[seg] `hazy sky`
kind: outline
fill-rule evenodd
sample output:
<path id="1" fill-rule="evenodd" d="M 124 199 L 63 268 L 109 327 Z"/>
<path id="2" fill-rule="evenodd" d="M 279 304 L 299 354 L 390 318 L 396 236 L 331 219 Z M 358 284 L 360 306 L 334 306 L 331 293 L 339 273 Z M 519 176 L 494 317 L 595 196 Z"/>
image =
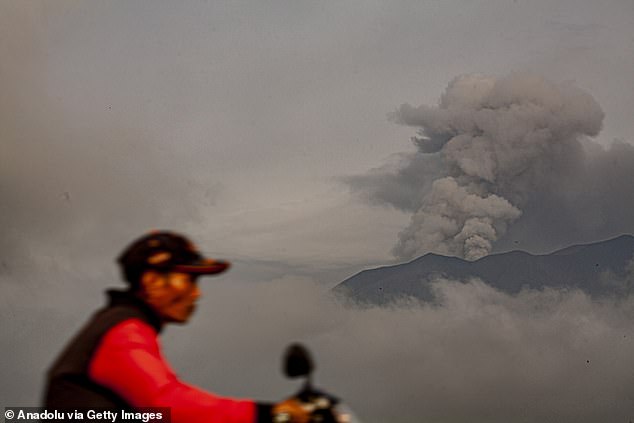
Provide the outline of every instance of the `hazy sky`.
<path id="1" fill-rule="evenodd" d="M 214 282 L 221 297 L 209 302 L 208 319 L 167 335 L 166 347 L 185 379 L 221 371 L 222 381 L 196 380 L 203 386 L 229 393 L 271 398 L 286 394 L 281 379 L 267 385 L 262 379 L 278 376 L 275 359 L 292 338 L 316 339 L 332 389 L 355 398 L 360 409 L 363 397 L 331 368 L 365 372 L 369 383 L 403 395 L 383 400 L 385 407 L 366 406 L 368 421 L 407 416 L 416 422 L 423 408 L 403 406 L 419 392 L 439 393 L 412 380 L 396 392 L 398 377 L 384 368 L 402 352 L 463 360 L 455 346 L 433 322 L 439 322 L 457 335 L 475 330 L 443 320 L 452 307 L 411 312 L 425 320 L 419 342 L 406 335 L 377 336 L 393 324 L 412 331 L 419 320 L 404 310 L 383 319 L 381 312 L 345 315 L 330 326 L 321 319 L 329 310 L 311 284 L 331 286 L 359 270 L 422 253 L 430 246 L 402 247 L 426 231 L 416 224 L 435 210 L 426 187 L 439 177 L 453 177 L 461 188 L 506 199 L 523 214 L 505 213 L 496 223 L 481 216 L 498 234 L 486 240 L 494 252 L 519 246 L 535 253 L 633 232 L 634 122 L 634 3 L 630 1 L 348 1 L 344 2 L 84 1 L 0 1 L 0 333 L 5 352 L 0 380 L 15 380 L 17 386 L 0 388 L 4 405 L 37 404 L 42 372 L 68 336 L 101 300 L 101 289 L 118 284 L 113 259 L 128 241 L 152 228 L 170 228 L 190 234 L 206 253 L 234 261 L 234 269 Z M 566 131 L 564 154 L 549 163 L 560 166 L 519 193 L 511 177 L 485 186 L 468 171 L 455 173 L 454 162 L 433 160 L 410 140 L 423 126 L 446 122 L 459 126 L 455 113 L 440 110 L 456 80 L 507 81 L 519 73 L 537 78 L 539 87 L 558 87 L 534 98 L 548 105 L 545 114 L 578 104 L 566 95 L 550 97 L 551 92 L 582 92 L 595 106 L 555 119 L 551 125 L 530 127 L 554 131 L 577 118 L 596 126 Z M 504 342 L 511 343 L 499 365 L 511 369 L 514 352 L 538 339 L 548 362 L 548 351 L 571 352 L 585 339 L 597 355 L 610 345 L 632 353 L 633 343 L 614 345 L 622 327 L 634 326 L 630 302 L 612 309 L 572 296 L 554 301 L 550 318 L 570 306 L 581 320 L 602 312 L 597 329 L 579 326 L 574 339 L 558 342 L 557 332 L 540 332 L 546 315 L 514 314 L 520 334 L 487 338 L 475 365 L 495 366 L 487 354 Z M 251 350 L 263 342 L 255 330 L 206 354 L 204 321 L 231 328 L 247 326 L 256 321 L 256 329 L 275 333 L 263 348 L 262 360 L 234 381 L 229 374 L 255 356 L 235 354 L 236 347 Z M 447 395 L 454 394 L 458 407 L 433 407 L 427 417 L 445 417 L 447 422 L 475 413 L 492 421 L 513 415 L 512 405 L 487 415 L 477 398 L 470 398 L 454 379 L 428 364 L 420 368 L 420 378 L 448 378 Z M 503 380 L 489 378 L 491 398 L 513 394 L 539 399 L 545 385 L 559 389 L 576 369 L 567 366 L 561 373 L 542 373 L 524 387 L 517 373 Z M 612 405 L 585 392 L 567 399 L 590 407 L 580 414 L 570 405 L 559 409 L 558 422 L 611 409 L 620 418 L 627 405 Z M 623 399 L 632 382 L 615 378 L 602 392 Z M 524 402 L 525 422 L 557 411 L 556 403 L 536 409 Z M 265 294 L 260 315 L 253 297 L 267 283 L 286 300 Z M 455 294 L 468 303 L 479 298 L 475 287 Z M 435 352 L 425 349 L 428 335 L 444 346 Z M 617 367 L 634 368 L 625 354 L 615 358 Z M 477 390 L 480 375 L 470 372 L 467 386 Z M 279 317 L 289 301 L 294 322 Z M 361 349 L 370 355 L 356 362 L 352 351 Z M 382 394 L 378 387 L 366 395 L 375 399 Z M 480 235 L 491 230 L 477 221 Z M 600 383 L 600 371 L 586 381 Z M 510 91 L 525 99 L 534 93 Z M 276 290 L 280 284 L 300 290 Z M 358 344 L 344 345 L 351 335 Z M 524 104 L 513 97 L 508 104 Z"/>

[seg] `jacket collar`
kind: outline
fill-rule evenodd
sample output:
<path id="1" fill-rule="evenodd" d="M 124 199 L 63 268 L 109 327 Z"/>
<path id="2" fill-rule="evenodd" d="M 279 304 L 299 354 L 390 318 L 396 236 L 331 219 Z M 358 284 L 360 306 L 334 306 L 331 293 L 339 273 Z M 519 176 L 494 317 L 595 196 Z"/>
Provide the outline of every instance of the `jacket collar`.
<path id="1" fill-rule="evenodd" d="M 158 333 L 161 331 L 163 326 L 163 321 L 155 311 L 146 303 L 132 292 L 128 290 L 116 290 L 114 289 L 105 291 L 108 298 L 108 307 L 120 306 L 124 306 L 136 308 L 146 316 L 148 323 L 152 325 Z"/>

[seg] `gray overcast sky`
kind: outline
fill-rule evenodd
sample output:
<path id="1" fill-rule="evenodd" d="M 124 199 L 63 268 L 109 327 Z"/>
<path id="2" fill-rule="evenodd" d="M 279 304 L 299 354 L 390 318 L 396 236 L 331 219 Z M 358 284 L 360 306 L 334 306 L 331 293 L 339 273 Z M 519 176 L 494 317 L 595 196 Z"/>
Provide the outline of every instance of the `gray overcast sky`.
<path id="1" fill-rule="evenodd" d="M 31 404 L 42 371 L 52 356 L 36 341 L 24 341 L 30 332 L 57 349 L 83 316 L 102 300 L 96 294 L 118 277 L 111 260 L 130 239 L 152 228 L 171 228 L 190 234 L 207 253 L 232 260 L 237 264 L 223 281 L 241 283 L 297 278 L 332 285 L 362 268 L 394 261 L 391 251 L 412 216 L 398 208 L 369 205 L 353 194 L 343 178 L 394 164 L 416 150 L 410 140 L 417 128 L 397 124 L 386 116 L 405 104 L 434 106 L 455 76 L 476 73 L 500 77 L 519 71 L 533 72 L 557 83 L 571 81 L 594 98 L 605 114 L 603 128 L 594 141 L 607 149 L 615 139 L 634 145 L 634 3 L 630 1 L 541 0 L 284 2 L 146 1 L 0 1 L 0 268 L 3 346 L 9 347 L 0 379 L 19 379 L 19 388 L 1 395 L 14 403 Z M 539 252 L 632 230 L 631 221 L 616 212 L 605 227 L 571 236 L 572 230 L 536 235 L 534 227 L 545 216 L 527 205 L 526 217 L 508 232 L 529 249 Z M 264 388 L 242 391 L 223 381 L 235 394 L 266 395 Z M 625 176 L 630 174 L 631 149 L 624 148 Z M 182 351 L 170 351 L 176 363 L 187 363 Z M 274 314 L 280 305 L 273 301 L 262 307 Z M 568 218 L 562 213 L 553 219 L 553 228 Z M 513 246 L 510 239 L 501 239 L 498 250 Z M 571 204 L 572 208 L 595 201 L 593 197 Z M 632 192 L 621 186 L 610 198 Z M 271 357 L 284 346 L 270 345 Z M 198 373 L 185 365 L 185 377 Z M 593 209 L 579 219 L 593 219 Z M 357 316 L 349 330 L 359 330 Z M 195 326 L 193 334 L 201 334 L 204 326 Z M 57 294 L 73 290 L 73 298 Z M 594 166 L 597 173 L 608 164 Z"/>
<path id="2" fill-rule="evenodd" d="M 2 171 L 20 185 L 3 188 L 30 197 L 39 211 L 28 210 L 34 221 L 45 226 L 51 213 L 65 232 L 79 225 L 72 212 L 91 220 L 77 233 L 83 244 L 88 231 L 97 238 L 107 226 L 113 249 L 134 233 L 156 227 L 178 227 L 195 234 L 216 252 L 256 259 L 331 263 L 372 263 L 390 259 L 390 249 L 409 218 L 397 212 L 367 207 L 349 196 L 345 186 L 336 182 L 336 177 L 361 173 L 384 164 L 390 155 L 414 149 L 409 140 L 416 130 L 391 123 L 385 116 L 403 103 L 434 105 L 452 78 L 465 73 L 503 74 L 531 69 L 556 82 L 571 80 L 592 95 L 605 111 L 604 128 L 597 141 L 607 144 L 617 137 L 631 143 L 634 124 L 629 115 L 634 106 L 631 77 L 634 66 L 633 4 L 628 1 L 602 3 L 571 1 L 546 2 L 504 1 L 458 2 L 182 2 L 6 2 L 2 3 L 3 140 Z M 14 204 L 7 204 L 5 216 L 25 213 Z M 143 206 L 162 209 L 147 213 Z"/>

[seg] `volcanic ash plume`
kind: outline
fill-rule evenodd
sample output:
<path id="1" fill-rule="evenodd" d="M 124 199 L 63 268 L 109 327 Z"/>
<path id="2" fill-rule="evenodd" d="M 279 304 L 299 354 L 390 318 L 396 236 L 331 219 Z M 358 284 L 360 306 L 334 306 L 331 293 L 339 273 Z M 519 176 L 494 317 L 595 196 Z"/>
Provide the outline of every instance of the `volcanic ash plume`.
<path id="1" fill-rule="evenodd" d="M 456 179 L 449 176 L 435 181 L 421 208 L 415 213 L 408 228 L 400 234 L 400 241 L 395 250 L 397 256 L 411 257 L 422 251 L 433 251 L 444 254 L 459 254 L 470 260 L 474 260 L 486 255 L 491 251 L 493 241 L 497 239 L 498 234 L 504 231 L 506 223 L 518 218 L 522 213 L 507 200 L 494 194 L 490 194 L 484 197 L 470 192 L 467 188 L 459 185 Z"/>
<path id="2" fill-rule="evenodd" d="M 409 226 L 401 232 L 393 253 L 400 258 L 410 258 L 428 252 L 454 255 L 474 260 L 490 253 L 494 242 L 505 233 L 507 227 L 520 217 L 524 206 L 554 181 L 570 174 L 583 156 L 582 138 L 597 135 L 602 125 L 603 113 L 596 101 L 588 94 L 570 83 L 556 84 L 537 76 L 526 74 L 512 74 L 503 78 L 470 75 L 458 77 L 451 82 L 436 107 L 403 105 L 391 117 L 398 123 L 419 128 L 417 137 L 412 138 L 417 150 L 396 173 L 385 173 L 383 184 L 370 189 L 370 198 L 391 199 L 386 203 L 413 213 Z M 399 185 L 395 192 L 415 192 L 419 197 L 414 201 L 390 197 L 385 192 Z M 363 179 L 352 177 L 347 180 L 355 188 L 362 187 Z"/>

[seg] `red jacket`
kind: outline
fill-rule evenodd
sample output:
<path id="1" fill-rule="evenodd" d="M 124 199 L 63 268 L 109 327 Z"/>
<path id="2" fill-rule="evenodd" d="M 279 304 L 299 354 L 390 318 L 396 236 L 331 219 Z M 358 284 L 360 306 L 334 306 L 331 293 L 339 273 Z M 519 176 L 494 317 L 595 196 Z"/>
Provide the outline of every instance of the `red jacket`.
<path id="1" fill-rule="evenodd" d="M 216 422 L 239 423 L 270 422 L 270 406 L 249 400 L 240 400 L 221 397 L 180 381 L 164 359 L 157 338 L 161 325 L 160 321 L 148 306 L 127 292 L 110 291 L 111 302 L 107 307 L 96 314 L 93 318 L 70 343 L 49 371 L 45 403 L 46 408 L 97 407 L 125 408 L 130 409 L 145 407 L 171 407 L 171 423 L 212 423 Z"/>
<path id="2" fill-rule="evenodd" d="M 253 401 L 241 401 L 219 397 L 181 382 L 169 367 L 161 353 L 157 340 L 157 333 L 151 326 L 138 319 L 128 319 L 116 325 L 106 333 L 93 356 L 88 369 L 88 374 L 92 380 L 118 394 L 134 407 L 171 407 L 171 423 L 204 423 L 221 422 L 232 423 L 255 422 L 256 408 Z"/>

